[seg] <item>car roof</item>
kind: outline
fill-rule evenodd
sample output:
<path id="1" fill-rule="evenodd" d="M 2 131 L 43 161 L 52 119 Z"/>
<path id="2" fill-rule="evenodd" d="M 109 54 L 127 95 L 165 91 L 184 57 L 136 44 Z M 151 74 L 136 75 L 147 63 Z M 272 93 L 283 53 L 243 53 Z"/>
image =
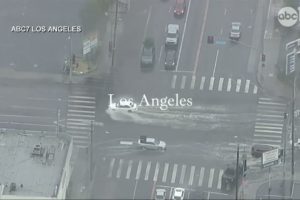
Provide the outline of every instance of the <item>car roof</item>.
<path id="1" fill-rule="evenodd" d="M 176 0 L 176 4 L 181 4 L 185 3 L 185 0 Z"/>
<path id="2" fill-rule="evenodd" d="M 175 196 L 181 196 L 183 194 L 184 190 L 183 188 L 175 188 L 174 193 Z"/>
<path id="3" fill-rule="evenodd" d="M 166 57 L 175 57 L 176 51 L 177 50 L 168 50 L 166 53 Z"/>
<path id="4" fill-rule="evenodd" d="M 131 106 L 132 104 L 132 102 L 128 101 L 121 101 L 120 100 L 119 105 L 124 106 L 128 105 Z"/>
<path id="5" fill-rule="evenodd" d="M 151 143 L 149 142 L 154 143 L 155 141 L 155 139 L 153 138 L 146 138 L 146 142 L 148 142 Z"/>
<path id="6" fill-rule="evenodd" d="M 167 191 L 165 189 L 159 188 L 157 189 L 156 190 L 156 194 L 158 195 L 162 195 Z"/>
<path id="7" fill-rule="evenodd" d="M 256 149 L 263 149 L 261 150 L 268 149 L 275 149 L 275 147 L 270 145 L 260 144 L 254 144 L 252 147 Z"/>
<path id="8" fill-rule="evenodd" d="M 179 25 L 177 24 L 168 24 L 168 33 L 176 33 L 179 29 Z"/>

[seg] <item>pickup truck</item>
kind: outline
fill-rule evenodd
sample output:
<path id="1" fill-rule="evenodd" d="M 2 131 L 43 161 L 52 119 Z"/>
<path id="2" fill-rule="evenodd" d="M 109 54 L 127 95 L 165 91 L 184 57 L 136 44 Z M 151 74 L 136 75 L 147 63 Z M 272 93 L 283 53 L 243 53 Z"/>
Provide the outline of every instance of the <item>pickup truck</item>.
<path id="1" fill-rule="evenodd" d="M 161 141 L 157 139 L 144 136 L 140 136 L 140 140 L 139 138 L 137 145 L 143 149 L 158 150 L 162 151 L 166 150 L 166 143 L 163 141 Z"/>

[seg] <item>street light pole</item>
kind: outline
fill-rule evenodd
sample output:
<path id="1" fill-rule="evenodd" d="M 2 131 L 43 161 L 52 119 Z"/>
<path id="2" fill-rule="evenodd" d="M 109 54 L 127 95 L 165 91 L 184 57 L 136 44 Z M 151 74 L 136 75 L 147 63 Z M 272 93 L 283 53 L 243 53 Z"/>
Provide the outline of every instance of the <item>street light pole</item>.
<path id="1" fill-rule="evenodd" d="M 117 28 L 118 18 L 118 14 L 119 0 L 115 0 L 115 12 L 114 27 L 113 38 L 112 51 L 112 55 L 111 66 L 113 69 L 114 65 L 115 50 L 116 48 L 116 38 Z"/>
<path id="2" fill-rule="evenodd" d="M 60 116 L 60 109 L 58 109 L 57 112 L 57 124 L 56 129 L 57 137 L 59 134 L 60 130 L 59 130 Z"/>
<path id="3" fill-rule="evenodd" d="M 70 52 L 69 63 L 69 82 L 72 83 L 72 69 L 73 71 L 72 64 L 72 42 L 71 37 L 69 34 L 68 39 L 70 42 L 69 48 L 70 46 L 69 51 L 70 51 L 69 54 Z"/>
<path id="4" fill-rule="evenodd" d="M 90 136 L 90 152 L 89 150 L 90 154 L 89 152 L 90 156 L 90 171 L 89 169 L 90 173 L 90 181 L 92 181 L 92 173 L 93 169 L 92 171 L 93 157 L 93 152 L 92 154 L 93 150 L 93 138 L 94 128 L 94 124 L 93 120 L 91 120 L 91 124 L 89 125 L 91 125 L 90 129 L 91 127 Z"/>
<path id="5" fill-rule="evenodd" d="M 296 72 L 294 72 L 293 77 L 292 99 L 291 114 L 292 126 L 292 133 L 291 137 L 292 141 L 292 164 L 291 168 L 292 176 L 292 181 L 294 181 L 294 152 L 295 136 L 294 134 L 295 128 L 294 111 L 295 109 L 295 94 L 296 84 L 297 76 Z"/>
<path id="6" fill-rule="evenodd" d="M 236 195 L 235 193 L 236 197 L 236 200 L 238 200 L 238 189 L 239 175 L 239 144 L 237 144 L 237 154 L 236 169 Z"/>

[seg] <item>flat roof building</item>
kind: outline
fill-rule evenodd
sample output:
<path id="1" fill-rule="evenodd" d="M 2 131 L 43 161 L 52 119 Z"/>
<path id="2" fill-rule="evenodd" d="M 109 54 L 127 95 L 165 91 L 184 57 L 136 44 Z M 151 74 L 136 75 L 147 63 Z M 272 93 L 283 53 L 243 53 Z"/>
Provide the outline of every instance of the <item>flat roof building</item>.
<path id="1" fill-rule="evenodd" d="M 0 199 L 65 199 L 68 186 L 72 170 L 70 162 L 73 148 L 73 142 L 70 136 L 60 134 L 58 138 L 55 134 L 22 134 L 15 131 L 8 131 L 0 133 Z"/>

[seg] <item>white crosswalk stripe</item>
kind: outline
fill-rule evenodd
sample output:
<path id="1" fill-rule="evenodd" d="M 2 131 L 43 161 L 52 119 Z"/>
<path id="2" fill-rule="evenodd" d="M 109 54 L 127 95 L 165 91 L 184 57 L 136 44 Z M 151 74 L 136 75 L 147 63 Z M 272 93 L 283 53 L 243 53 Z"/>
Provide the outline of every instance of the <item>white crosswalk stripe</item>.
<path id="1" fill-rule="evenodd" d="M 150 161 L 134 160 L 127 160 L 123 158 L 107 158 L 101 160 L 107 164 L 108 168 L 108 178 L 127 179 L 150 181 L 167 184 L 178 185 L 187 185 L 191 187 L 200 187 L 221 189 L 222 176 L 224 172 L 223 169 L 209 168 L 206 171 L 206 168 L 202 166 L 198 166 L 190 164 L 166 163 L 162 163 Z"/>
<path id="2" fill-rule="evenodd" d="M 90 96 L 86 96 L 82 95 L 70 95 L 68 98 L 68 104 L 66 124 L 67 133 L 71 135 L 73 138 L 74 144 L 79 147 L 85 148 L 89 146 L 90 141 L 89 141 L 91 129 L 91 121 L 95 120 L 95 114 L 96 106 L 95 97 Z"/>
<path id="3" fill-rule="evenodd" d="M 253 141 L 254 143 L 271 145 L 276 146 L 280 146 L 282 142 L 283 129 L 284 121 L 284 113 L 286 109 L 286 104 L 281 101 L 268 98 L 262 97 L 258 99 L 258 104 L 257 109 L 256 120 L 254 128 L 254 134 Z"/>
<path id="4" fill-rule="evenodd" d="M 189 75 L 174 74 L 172 77 L 171 84 L 171 88 L 173 89 L 177 89 L 184 90 L 182 89 L 197 90 L 202 90 L 224 92 L 231 92 L 249 94 L 257 94 L 258 90 L 257 86 L 248 79 L 237 78 L 237 79 L 232 78 L 218 77 L 208 77 L 204 76 L 198 77 L 194 75 L 189 76 Z"/>

